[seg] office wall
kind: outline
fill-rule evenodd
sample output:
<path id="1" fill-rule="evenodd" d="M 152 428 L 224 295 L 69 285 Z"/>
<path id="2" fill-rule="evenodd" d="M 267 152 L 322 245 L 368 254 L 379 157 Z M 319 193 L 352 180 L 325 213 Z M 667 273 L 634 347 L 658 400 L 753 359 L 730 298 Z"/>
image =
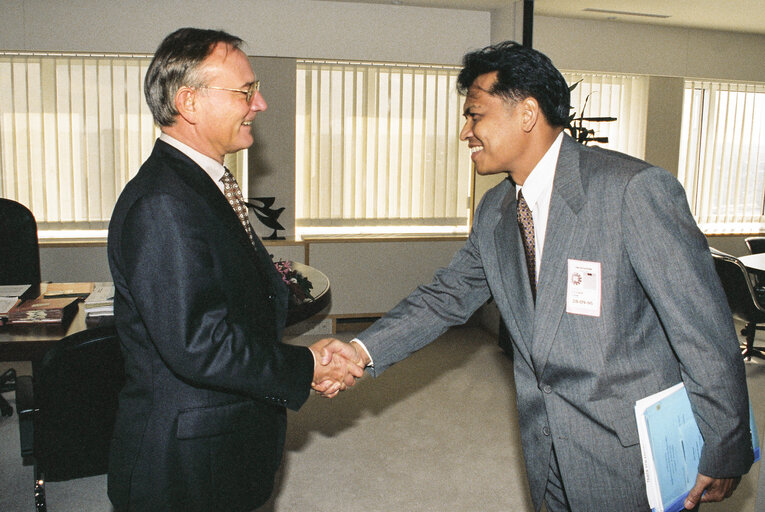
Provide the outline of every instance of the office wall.
<path id="1" fill-rule="evenodd" d="M 221 0 L 216 2 L 170 0 L 159 2 L 4 0 L 0 20 L 0 48 L 25 50 L 112 51 L 151 53 L 164 35 L 179 26 L 206 26 L 226 29 L 245 38 L 255 66 L 264 81 L 264 94 L 270 107 L 255 122 L 256 143 L 251 152 L 250 193 L 277 196 L 277 206 L 287 207 L 280 220 L 291 228 L 294 215 L 294 96 L 289 59 L 300 57 L 394 60 L 415 62 L 458 63 L 465 51 L 504 39 L 522 39 L 522 2 L 513 2 L 506 8 L 491 12 L 438 9 L 301 0 Z M 561 68 L 651 74 L 647 158 L 671 170 L 677 159 L 674 140 L 679 137 L 678 104 L 683 76 L 765 81 L 761 55 L 765 55 L 765 36 L 621 23 L 536 16 L 533 42 Z M 352 258 L 324 251 L 315 264 L 343 281 L 360 283 L 357 291 L 343 285 L 344 293 L 363 294 L 369 286 L 354 278 L 350 269 L 374 268 L 392 260 L 411 270 L 395 283 L 383 278 L 375 283 L 384 297 L 428 280 L 438 262 L 453 252 L 455 242 L 437 242 L 427 247 L 435 258 L 422 258 L 401 243 L 393 243 L 396 253 L 356 250 L 352 245 L 345 247 Z M 104 247 L 44 247 L 41 255 L 44 279 L 77 280 L 95 271 L 97 279 L 108 277 Z M 715 237 L 709 243 L 734 254 L 746 253 L 743 237 Z M 478 198 L 490 184 L 482 181 L 476 185 Z"/>
<path id="2" fill-rule="evenodd" d="M 127 2 L 119 0 L 3 0 L 0 21 L 0 48 L 8 50 L 39 50 L 152 53 L 165 35 L 182 26 L 197 26 L 224 29 L 241 37 L 248 43 L 247 54 L 265 56 L 358 59 L 437 63 L 458 63 L 466 48 L 480 47 L 488 42 L 490 18 L 489 12 L 402 6 L 302 0 L 149 0 Z"/>

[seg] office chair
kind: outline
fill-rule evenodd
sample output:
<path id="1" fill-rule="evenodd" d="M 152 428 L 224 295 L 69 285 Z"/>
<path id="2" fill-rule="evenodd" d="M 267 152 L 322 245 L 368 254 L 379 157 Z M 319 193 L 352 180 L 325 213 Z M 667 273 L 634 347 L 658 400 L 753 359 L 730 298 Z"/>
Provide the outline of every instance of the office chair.
<path id="1" fill-rule="evenodd" d="M 61 481 L 107 473 L 108 453 L 118 405 L 118 395 L 125 381 L 124 364 L 118 340 L 113 327 L 98 327 L 73 334 L 63 339 L 52 348 L 34 370 L 34 377 L 20 375 L 17 379 L 16 395 L 22 457 L 31 458 L 35 468 L 35 504 L 37 512 L 47 511 L 44 481 Z"/>
<path id="2" fill-rule="evenodd" d="M 0 285 L 31 284 L 39 284 L 41 279 L 37 226 L 35 218 L 31 211 L 21 204 L 5 198 L 0 198 L 0 239 L 4 241 L 0 246 Z"/>
<path id="3" fill-rule="evenodd" d="M 751 237 L 747 237 L 745 240 L 751 254 L 756 254 L 765 252 L 765 236 L 753 236 Z"/>
<path id="4" fill-rule="evenodd" d="M 712 254 L 716 270 L 719 276 L 728 301 L 729 306 L 734 317 L 747 323 L 740 333 L 746 337 L 746 345 L 741 354 L 749 361 L 753 356 L 765 359 L 765 355 L 761 349 L 754 347 L 754 339 L 756 330 L 765 330 L 765 326 L 757 326 L 765 322 L 765 296 L 758 296 L 752 284 L 749 273 L 745 266 L 734 256 L 712 249 Z"/>
<path id="5" fill-rule="evenodd" d="M 41 279 L 37 225 L 34 216 L 30 210 L 20 203 L 4 198 L 0 198 L 0 259 L 0 285 L 32 284 L 38 291 Z M 13 391 L 15 384 L 16 374 L 13 369 L 9 369 L 0 378 L 0 392 Z M 0 415 L 5 416 L 11 416 L 13 410 L 7 401 L 0 395 Z"/>

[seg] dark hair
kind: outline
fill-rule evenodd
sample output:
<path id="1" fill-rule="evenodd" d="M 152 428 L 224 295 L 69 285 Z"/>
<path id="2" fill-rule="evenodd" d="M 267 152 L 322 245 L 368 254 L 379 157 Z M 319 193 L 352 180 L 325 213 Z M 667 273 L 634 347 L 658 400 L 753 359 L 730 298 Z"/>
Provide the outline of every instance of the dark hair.
<path id="1" fill-rule="evenodd" d="M 181 28 L 167 36 L 159 46 L 147 71 L 144 82 L 144 94 L 155 121 L 160 126 L 172 126 L 178 113 L 175 107 L 175 96 L 180 87 L 204 87 L 206 78 L 198 70 L 199 66 L 211 53 L 218 43 L 224 43 L 238 49 L 243 41 L 239 38 L 223 31 L 192 28 Z"/>
<path id="2" fill-rule="evenodd" d="M 466 54 L 463 59 L 463 68 L 458 77 L 458 90 L 460 94 L 466 95 L 477 76 L 496 71 L 497 79 L 489 93 L 514 102 L 530 97 L 536 99 L 548 122 L 553 126 L 567 126 L 570 108 L 570 92 L 566 81 L 547 56 L 538 51 L 523 46 L 513 41 L 506 41 Z"/>

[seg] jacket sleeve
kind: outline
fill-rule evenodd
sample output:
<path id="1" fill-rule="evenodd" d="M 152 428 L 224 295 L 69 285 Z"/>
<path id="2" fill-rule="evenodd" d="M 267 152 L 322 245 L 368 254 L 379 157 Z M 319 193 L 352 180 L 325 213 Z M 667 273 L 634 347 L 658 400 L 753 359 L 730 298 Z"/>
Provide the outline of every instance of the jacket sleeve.
<path id="1" fill-rule="evenodd" d="M 673 176 L 660 168 L 649 168 L 634 176 L 626 188 L 622 209 L 625 243 L 630 261 L 640 282 L 658 314 L 680 366 L 681 372 L 704 443 L 699 466 L 699 473 L 718 478 L 739 476 L 747 472 L 754 460 L 749 425 L 749 409 L 744 367 L 730 311 L 712 260 L 706 239 L 697 227 L 688 206 L 684 190 Z"/>
<path id="2" fill-rule="evenodd" d="M 430 284 L 418 286 L 414 291 L 358 337 L 363 342 L 374 362 L 372 373 L 375 377 L 393 364 L 405 358 L 430 343 L 452 326 L 464 324 L 475 311 L 489 299 L 490 293 L 486 280 L 478 242 L 477 220 L 464 246 L 455 254 L 447 267 L 437 270 Z M 476 219 L 482 214 L 480 205 L 476 214 Z"/>

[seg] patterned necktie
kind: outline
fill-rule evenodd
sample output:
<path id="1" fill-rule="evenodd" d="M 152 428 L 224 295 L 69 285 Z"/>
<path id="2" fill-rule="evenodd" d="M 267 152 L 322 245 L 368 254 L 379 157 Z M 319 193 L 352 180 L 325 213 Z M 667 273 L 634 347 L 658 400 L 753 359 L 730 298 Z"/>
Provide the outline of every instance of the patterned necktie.
<path id="1" fill-rule="evenodd" d="M 247 206 L 244 201 L 241 191 L 233 175 L 226 168 L 224 174 L 221 180 L 224 185 L 224 193 L 228 201 L 237 215 L 249 238 L 253 246 L 255 246 L 252 229 L 248 219 L 248 213 Z"/>
<path id="2" fill-rule="evenodd" d="M 519 190 L 517 205 L 517 219 L 523 241 L 528 274 L 533 298 L 536 299 L 536 274 L 535 251 L 535 243 L 534 226 L 532 214 L 521 192 Z"/>

